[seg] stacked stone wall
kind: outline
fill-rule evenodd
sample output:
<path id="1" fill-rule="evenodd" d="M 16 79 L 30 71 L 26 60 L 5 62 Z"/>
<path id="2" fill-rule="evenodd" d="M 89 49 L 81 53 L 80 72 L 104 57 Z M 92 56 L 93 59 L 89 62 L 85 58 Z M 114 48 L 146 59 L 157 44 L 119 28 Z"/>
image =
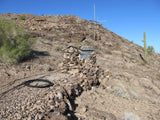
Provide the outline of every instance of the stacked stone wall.
<path id="1" fill-rule="evenodd" d="M 102 69 L 96 64 L 96 56 L 95 52 L 93 52 L 89 55 L 87 60 L 84 60 L 80 55 L 80 49 L 76 47 L 72 46 L 69 46 L 68 48 L 64 50 L 64 57 L 62 69 L 62 72 L 64 72 L 77 75 L 78 77 L 79 75 L 79 80 L 78 80 L 80 84 L 84 91 L 91 88 L 91 86 L 99 84 L 99 78 L 103 73 Z"/>

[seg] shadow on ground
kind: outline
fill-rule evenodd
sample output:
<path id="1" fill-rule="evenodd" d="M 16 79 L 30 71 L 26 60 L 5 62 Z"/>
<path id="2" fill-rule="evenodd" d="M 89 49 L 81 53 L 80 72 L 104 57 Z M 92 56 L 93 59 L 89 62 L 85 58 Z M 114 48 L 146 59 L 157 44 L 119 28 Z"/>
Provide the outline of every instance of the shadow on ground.
<path id="1" fill-rule="evenodd" d="M 37 58 L 45 56 L 49 56 L 50 54 L 46 51 L 38 51 L 32 50 L 31 53 L 31 57 L 33 58 Z"/>

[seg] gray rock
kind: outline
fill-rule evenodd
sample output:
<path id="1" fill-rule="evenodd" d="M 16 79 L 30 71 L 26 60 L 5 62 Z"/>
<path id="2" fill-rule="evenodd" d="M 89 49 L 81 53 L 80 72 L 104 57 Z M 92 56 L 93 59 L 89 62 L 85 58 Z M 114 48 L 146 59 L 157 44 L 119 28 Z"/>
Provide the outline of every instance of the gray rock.
<path id="1" fill-rule="evenodd" d="M 137 93 L 131 90 L 129 92 L 130 96 L 134 99 L 138 99 L 138 97 Z"/>
<path id="2" fill-rule="evenodd" d="M 115 50 L 111 52 L 113 54 L 117 56 L 121 56 L 122 54 L 122 52 L 121 51 L 117 51 Z"/>
<path id="3" fill-rule="evenodd" d="M 45 64 L 43 67 L 45 71 L 51 71 L 51 69 L 50 65 Z"/>
<path id="4" fill-rule="evenodd" d="M 140 118 L 136 115 L 135 115 L 132 113 L 124 113 L 123 117 L 122 115 L 122 120 L 140 120 Z"/>
<path id="5" fill-rule="evenodd" d="M 112 93 L 117 96 L 124 98 L 129 99 L 128 93 L 127 93 L 126 89 L 119 86 L 115 86 L 111 89 L 111 93 Z"/>
<path id="6" fill-rule="evenodd" d="M 98 110 L 93 108 L 90 112 L 89 110 L 89 115 L 91 120 L 117 120 L 116 116 L 114 114 L 110 113 L 109 113 L 105 111 Z"/>
<path id="7" fill-rule="evenodd" d="M 82 107 L 79 112 L 82 114 L 83 114 L 87 111 L 87 107 L 85 106 L 86 107 Z"/>
<path id="8" fill-rule="evenodd" d="M 57 96 L 59 99 L 63 99 L 63 95 L 62 92 L 59 91 L 57 94 Z"/>

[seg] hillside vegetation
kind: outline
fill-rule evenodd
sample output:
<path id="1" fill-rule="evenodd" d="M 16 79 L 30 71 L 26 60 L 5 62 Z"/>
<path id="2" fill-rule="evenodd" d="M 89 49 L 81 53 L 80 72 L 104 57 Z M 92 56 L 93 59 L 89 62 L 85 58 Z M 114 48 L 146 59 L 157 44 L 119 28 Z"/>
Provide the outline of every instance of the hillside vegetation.
<path id="1" fill-rule="evenodd" d="M 0 61 L 7 64 L 13 64 L 18 63 L 25 59 L 25 58 L 29 57 L 29 56 L 31 52 L 31 47 L 34 42 L 34 40 L 29 39 L 29 35 L 23 28 L 19 26 L 15 26 L 14 22 L 11 20 L 4 19 L 3 17 L 0 17 Z"/>

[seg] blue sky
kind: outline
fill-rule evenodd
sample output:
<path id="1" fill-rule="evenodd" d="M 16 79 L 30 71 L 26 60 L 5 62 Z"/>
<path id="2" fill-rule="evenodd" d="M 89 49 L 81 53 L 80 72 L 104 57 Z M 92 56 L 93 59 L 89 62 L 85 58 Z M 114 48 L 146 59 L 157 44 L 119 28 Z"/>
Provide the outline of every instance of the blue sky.
<path id="1" fill-rule="evenodd" d="M 94 18 L 94 2 L 96 6 L 96 19 L 99 21 L 103 21 L 103 26 L 108 29 L 125 38 L 133 42 L 142 46 L 143 46 L 143 44 L 141 40 L 143 40 L 143 32 L 146 31 L 147 43 L 147 45 L 154 46 L 156 52 L 160 53 L 160 0 L 0 0 L 0 13 L 28 13 L 38 15 L 75 15 L 81 18 L 85 19 L 90 20 Z"/>

